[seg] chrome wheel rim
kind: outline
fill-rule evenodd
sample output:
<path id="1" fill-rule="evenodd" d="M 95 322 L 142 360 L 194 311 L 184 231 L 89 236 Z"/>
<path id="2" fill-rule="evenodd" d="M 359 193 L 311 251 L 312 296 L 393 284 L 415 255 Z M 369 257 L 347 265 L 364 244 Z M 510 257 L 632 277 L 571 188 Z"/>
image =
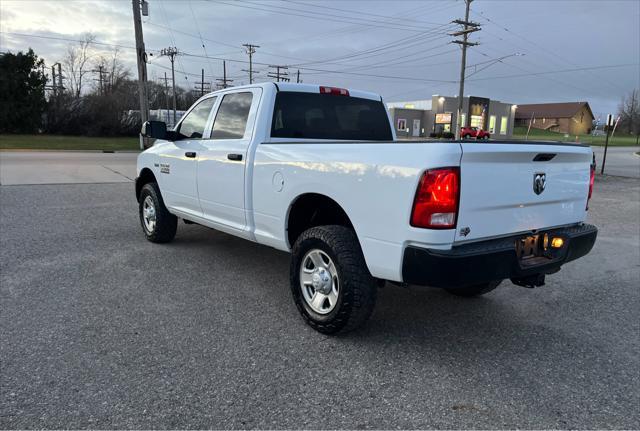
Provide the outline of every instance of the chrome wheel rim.
<path id="1" fill-rule="evenodd" d="M 303 297 L 308 306 L 315 312 L 319 314 L 328 314 L 334 309 L 337 303 L 340 286 L 337 268 L 329 256 L 324 252 L 318 249 L 313 249 L 306 253 L 302 260 L 302 264 L 300 268 L 300 285 Z"/>
<path id="2" fill-rule="evenodd" d="M 151 196 L 147 196 L 143 202 L 142 214 L 144 226 L 148 233 L 153 233 L 156 225 L 156 211 L 155 206 L 153 200 Z"/>

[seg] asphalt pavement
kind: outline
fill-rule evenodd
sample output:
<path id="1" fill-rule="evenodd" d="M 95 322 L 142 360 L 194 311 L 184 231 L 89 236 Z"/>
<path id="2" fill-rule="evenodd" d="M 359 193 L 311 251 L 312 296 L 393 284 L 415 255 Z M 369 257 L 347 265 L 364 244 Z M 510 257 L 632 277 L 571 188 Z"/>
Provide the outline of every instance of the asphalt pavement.
<path id="1" fill-rule="evenodd" d="M 546 279 L 548 285 L 530 290 L 507 283 L 483 298 L 460 299 L 438 289 L 386 286 L 380 290 L 377 307 L 366 327 L 339 337 L 325 337 L 305 325 L 295 309 L 288 286 L 289 255 L 198 226 L 180 224 L 176 241 L 163 246 L 147 242 L 140 229 L 132 183 L 0 186 L 0 428 L 309 428 L 619 428 L 640 428 L 640 185 L 635 178 L 598 177 L 589 219 L 601 229 L 593 252 Z"/>
<path id="2" fill-rule="evenodd" d="M 605 165 L 605 174 L 619 176 L 635 178 L 640 178 L 640 156 L 636 153 L 640 152 L 640 147 L 633 146 L 627 147 L 609 147 L 607 150 L 607 157 Z M 597 169 L 597 173 L 600 174 L 604 155 L 604 147 L 598 146 L 591 147 L 596 155 Z"/>
<path id="3" fill-rule="evenodd" d="M 130 152 L 104 153 L 100 152 L 60 151 L 0 151 L 0 185 L 33 184 L 105 183 L 120 182 L 130 182 L 136 177 L 136 160 L 138 153 Z"/>

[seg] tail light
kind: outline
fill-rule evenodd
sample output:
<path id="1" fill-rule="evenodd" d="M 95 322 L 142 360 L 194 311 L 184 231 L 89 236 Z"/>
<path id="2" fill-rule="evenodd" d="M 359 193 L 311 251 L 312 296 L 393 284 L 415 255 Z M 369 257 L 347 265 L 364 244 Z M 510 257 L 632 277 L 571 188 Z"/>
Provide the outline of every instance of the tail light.
<path id="1" fill-rule="evenodd" d="M 592 196 L 594 184 L 595 176 L 595 172 L 596 168 L 595 161 L 590 165 L 590 178 L 589 187 L 588 198 L 586 208 L 587 211 L 589 208 L 589 202 Z"/>
<path id="2" fill-rule="evenodd" d="M 458 167 L 451 167 L 449 168 L 441 168 L 426 171 L 421 178 L 417 189 L 414 201 L 411 218 L 411 225 L 415 227 L 437 229 L 446 229 L 455 228 L 458 210 L 459 196 L 459 189 L 460 171 Z"/>
<path id="3" fill-rule="evenodd" d="M 349 90 L 335 87 L 320 86 L 320 93 L 323 94 L 340 95 L 345 96 L 349 96 Z"/>

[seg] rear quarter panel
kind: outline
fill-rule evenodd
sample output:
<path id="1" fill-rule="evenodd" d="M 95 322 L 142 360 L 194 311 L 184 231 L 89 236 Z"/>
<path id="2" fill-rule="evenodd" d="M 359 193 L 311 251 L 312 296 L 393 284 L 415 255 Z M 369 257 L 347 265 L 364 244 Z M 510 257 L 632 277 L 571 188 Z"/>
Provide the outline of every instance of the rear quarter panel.
<path id="1" fill-rule="evenodd" d="M 421 174 L 428 168 L 451 166 L 459 166 L 461 153 L 460 145 L 456 143 L 421 143 L 417 142 L 397 143 L 351 143 L 303 142 L 299 143 L 269 142 L 258 146 L 255 154 L 253 178 L 253 210 L 256 240 L 282 250 L 290 250 L 287 238 L 287 217 L 292 203 L 300 196 L 307 193 L 318 193 L 331 198 L 344 209 L 354 226 L 370 271 L 376 277 L 401 281 L 402 252 L 406 244 L 413 243 L 431 248 L 449 248 L 454 238 L 454 230 L 431 230 L 412 228 L 409 223 L 416 188 Z M 279 191 L 281 178 L 285 183 Z"/>

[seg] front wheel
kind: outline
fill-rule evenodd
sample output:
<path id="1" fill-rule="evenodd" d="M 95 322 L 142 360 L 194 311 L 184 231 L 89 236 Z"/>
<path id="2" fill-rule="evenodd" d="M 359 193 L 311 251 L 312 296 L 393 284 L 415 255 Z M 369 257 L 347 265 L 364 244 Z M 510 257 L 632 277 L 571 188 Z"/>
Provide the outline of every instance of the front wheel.
<path id="1" fill-rule="evenodd" d="M 149 241 L 157 243 L 171 242 L 174 238 L 177 230 L 177 217 L 169 212 L 165 206 L 157 183 L 146 183 L 141 190 L 139 200 L 139 215 L 144 234 Z"/>
<path id="2" fill-rule="evenodd" d="M 475 297 L 483 295 L 492 291 L 500 285 L 502 280 L 485 283 L 459 288 L 446 288 L 445 290 L 449 293 L 457 296 L 464 297 Z"/>
<path id="3" fill-rule="evenodd" d="M 304 320 L 314 329 L 325 334 L 334 334 L 355 329 L 366 321 L 372 312 L 375 304 L 377 288 L 375 280 L 369 272 L 356 236 L 352 230 L 342 226 L 331 225 L 310 228 L 301 234 L 293 246 L 290 270 L 291 289 L 295 303 Z"/>
<path id="4" fill-rule="evenodd" d="M 467 134 L 463 136 L 463 139 L 470 139 L 471 135 Z"/>

